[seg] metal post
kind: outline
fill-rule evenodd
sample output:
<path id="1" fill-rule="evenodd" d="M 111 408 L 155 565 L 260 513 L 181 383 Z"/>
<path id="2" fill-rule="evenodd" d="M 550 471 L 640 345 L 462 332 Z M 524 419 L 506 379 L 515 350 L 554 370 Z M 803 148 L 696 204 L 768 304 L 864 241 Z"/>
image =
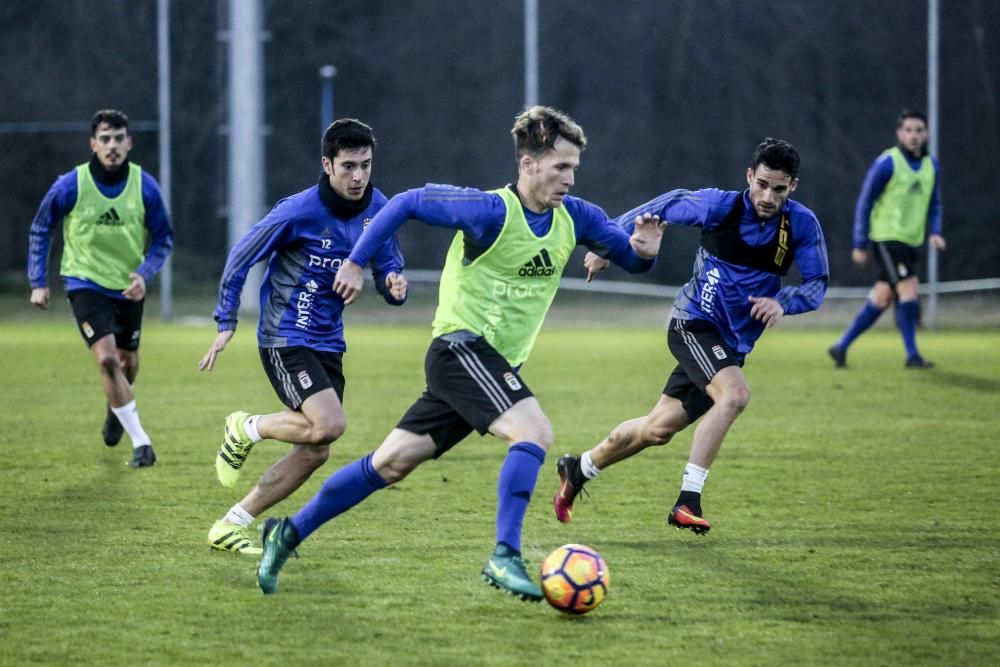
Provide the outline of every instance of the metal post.
<path id="1" fill-rule="evenodd" d="M 169 20 L 170 0 L 157 0 L 158 93 L 159 134 L 158 132 L 160 163 L 159 181 L 163 200 L 166 211 L 169 216 L 172 205 L 172 165 L 171 142 L 170 52 L 169 31 Z M 160 312 L 162 320 L 169 321 L 173 316 L 172 285 L 172 254 L 166 258 L 160 274 Z"/>
<path id="2" fill-rule="evenodd" d="M 539 85 L 538 30 L 538 0 L 524 0 L 524 88 L 525 108 L 539 103 Z"/>
<path id="3" fill-rule="evenodd" d="M 939 115 L 939 89 L 938 85 L 939 63 L 939 0 L 928 0 L 928 57 L 927 68 L 928 98 L 929 150 L 932 156 L 938 157 Z M 929 328 L 933 329 L 937 327 L 938 319 L 938 289 L 939 285 L 938 266 L 938 251 L 928 245 L 928 303 L 926 323 Z"/>
<path id="4" fill-rule="evenodd" d="M 320 121 L 321 127 L 320 131 L 321 137 L 326 128 L 334 121 L 334 93 L 333 80 L 336 76 L 337 70 L 335 66 L 328 64 L 320 67 L 318 72 L 320 79 Z"/>
<path id="5" fill-rule="evenodd" d="M 261 217 L 264 209 L 264 165 L 265 153 L 263 126 L 263 60 L 261 40 L 262 13 L 260 0 L 229 0 L 229 85 L 228 144 L 229 150 L 228 179 L 229 246 L 233 246 Z M 241 298 L 241 312 L 257 312 L 259 308 L 258 296 L 262 275 L 261 266 L 253 267 L 248 275 Z"/>

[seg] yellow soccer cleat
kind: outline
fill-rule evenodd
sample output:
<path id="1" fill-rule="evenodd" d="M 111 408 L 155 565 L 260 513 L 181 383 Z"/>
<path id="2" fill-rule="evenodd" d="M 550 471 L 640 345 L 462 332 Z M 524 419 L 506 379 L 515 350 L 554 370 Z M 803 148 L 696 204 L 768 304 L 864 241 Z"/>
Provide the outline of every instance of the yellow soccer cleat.
<path id="1" fill-rule="evenodd" d="M 216 470 L 219 481 L 225 487 L 230 488 L 234 486 L 239 478 L 242 466 L 251 450 L 254 444 L 244 429 L 244 425 L 250 413 L 240 411 L 228 415 L 226 419 L 223 442 L 218 451 L 216 459 Z"/>
<path id="2" fill-rule="evenodd" d="M 208 543 L 212 549 L 246 555 L 259 555 L 263 552 L 261 548 L 254 546 L 246 527 L 223 520 L 217 520 L 208 533 Z"/>

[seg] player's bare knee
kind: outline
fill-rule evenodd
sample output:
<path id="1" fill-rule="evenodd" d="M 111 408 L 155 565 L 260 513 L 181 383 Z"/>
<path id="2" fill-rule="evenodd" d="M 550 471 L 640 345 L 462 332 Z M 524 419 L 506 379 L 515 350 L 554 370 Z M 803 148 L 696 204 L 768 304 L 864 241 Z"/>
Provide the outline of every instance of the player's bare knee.
<path id="1" fill-rule="evenodd" d="M 127 378 L 131 380 L 137 375 L 139 368 L 139 363 L 137 358 L 127 357 L 121 361 L 121 367 Z"/>
<path id="2" fill-rule="evenodd" d="M 523 439 L 538 445 L 543 449 L 548 450 L 553 443 L 554 437 L 551 424 L 546 418 L 543 423 L 541 422 L 536 423 L 528 436 Z"/>
<path id="3" fill-rule="evenodd" d="M 103 355 L 98 360 L 99 369 L 101 373 L 110 377 L 114 377 L 117 373 L 121 371 L 121 368 L 118 356 L 116 355 Z"/>
<path id="4" fill-rule="evenodd" d="M 314 424 L 310 431 L 310 436 L 311 444 L 318 445 L 327 445 L 337 440 L 342 437 L 346 430 L 346 418 L 342 416 L 324 420 L 322 423 Z"/>
<path id="5" fill-rule="evenodd" d="M 436 446 L 430 435 L 419 435 L 400 429 L 394 429 L 372 455 L 371 463 L 380 476 L 390 485 L 400 481 L 422 463 L 434 457 L 436 450 Z"/>
<path id="6" fill-rule="evenodd" d="M 894 294 L 892 287 L 887 283 L 880 283 L 875 285 L 869 293 L 868 297 L 872 304 L 883 310 L 891 304 Z"/>
<path id="7" fill-rule="evenodd" d="M 529 442 L 537 445 L 547 451 L 553 443 L 554 437 L 551 423 L 543 416 L 524 423 L 517 424 L 513 429 L 510 426 L 490 431 L 496 436 L 511 445 L 520 442 Z"/>
<path id="8" fill-rule="evenodd" d="M 739 415 L 749 404 L 750 394 L 749 387 L 743 386 L 729 388 L 717 403 L 721 403 L 723 408 L 728 412 Z"/>

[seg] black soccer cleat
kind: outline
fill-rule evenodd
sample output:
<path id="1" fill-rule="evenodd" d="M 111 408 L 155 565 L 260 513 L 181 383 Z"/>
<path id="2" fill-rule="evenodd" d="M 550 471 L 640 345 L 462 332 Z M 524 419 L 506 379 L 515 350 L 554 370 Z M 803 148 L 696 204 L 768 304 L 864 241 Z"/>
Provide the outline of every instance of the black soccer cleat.
<path id="1" fill-rule="evenodd" d="M 153 466 L 156 461 L 156 456 L 151 444 L 134 447 L 133 454 L 133 459 L 127 464 L 131 467 L 136 468 Z"/>
<path id="2" fill-rule="evenodd" d="M 846 359 L 846 351 L 835 344 L 828 349 L 828 353 L 833 360 L 836 368 L 847 368 Z"/>
<path id="3" fill-rule="evenodd" d="M 124 429 L 120 421 L 112 410 L 108 405 L 106 418 L 102 428 L 102 436 L 105 444 L 110 447 L 116 446 L 120 441 L 124 433 Z"/>
<path id="4" fill-rule="evenodd" d="M 934 367 L 934 363 L 925 359 L 918 354 L 907 359 L 905 363 L 905 368 L 929 369 Z"/>
<path id="5" fill-rule="evenodd" d="M 567 454 L 561 457 L 557 462 L 557 472 L 560 479 L 560 486 L 553 499 L 554 510 L 557 520 L 563 523 L 567 523 L 571 521 L 575 498 L 584 487 L 575 485 L 572 480 L 573 469 L 579 465 L 579 457 Z"/>

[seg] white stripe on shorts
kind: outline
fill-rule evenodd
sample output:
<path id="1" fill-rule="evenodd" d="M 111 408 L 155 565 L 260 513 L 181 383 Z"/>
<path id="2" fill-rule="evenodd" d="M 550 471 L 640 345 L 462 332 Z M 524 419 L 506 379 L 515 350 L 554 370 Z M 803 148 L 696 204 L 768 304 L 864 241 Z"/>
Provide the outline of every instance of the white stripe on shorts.
<path id="1" fill-rule="evenodd" d="M 474 352 L 469 350 L 465 342 L 449 342 L 449 349 L 453 351 L 465 369 L 501 414 L 512 406 L 512 402 L 488 371 Z"/>
<path id="2" fill-rule="evenodd" d="M 891 282 L 894 287 L 900 280 L 900 277 L 887 247 L 882 242 L 876 242 L 874 245 L 879 253 L 885 266 Z"/>
<path id="3" fill-rule="evenodd" d="M 705 351 L 699 346 L 695 337 L 685 329 L 683 320 L 677 319 L 675 322 L 675 329 L 681 336 L 696 362 L 709 381 L 713 378 L 717 371 L 714 367 Z"/>
<path id="4" fill-rule="evenodd" d="M 288 372 L 285 368 L 281 357 L 276 348 L 268 348 L 268 353 L 279 380 L 286 393 L 286 397 L 291 401 L 296 408 L 300 406 L 303 402 Z"/>

